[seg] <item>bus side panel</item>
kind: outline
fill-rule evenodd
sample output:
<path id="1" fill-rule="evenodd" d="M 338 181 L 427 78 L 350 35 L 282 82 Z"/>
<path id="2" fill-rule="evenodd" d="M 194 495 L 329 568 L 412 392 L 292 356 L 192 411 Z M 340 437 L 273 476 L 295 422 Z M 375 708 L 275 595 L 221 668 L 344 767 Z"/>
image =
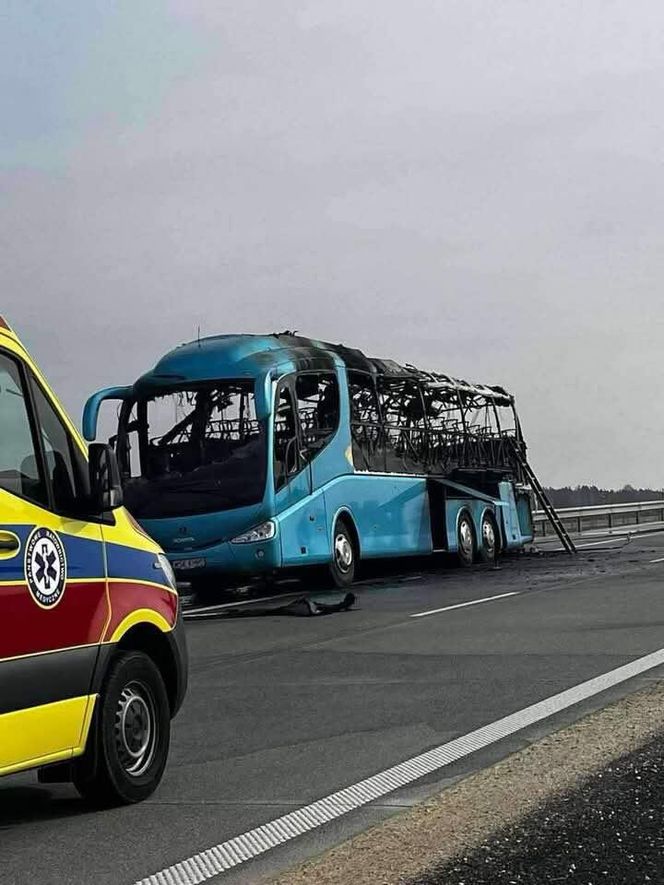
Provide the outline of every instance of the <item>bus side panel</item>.
<path id="1" fill-rule="evenodd" d="M 331 550 L 326 515 L 325 501 L 323 492 L 320 488 L 312 494 L 302 498 L 279 514 L 277 518 L 281 548 L 282 566 L 306 565 L 313 563 L 328 562 L 331 556 Z"/>
<path id="2" fill-rule="evenodd" d="M 519 489 L 516 494 L 516 501 L 518 521 L 522 539 L 524 543 L 529 543 L 533 541 L 534 537 L 533 521 L 530 496 L 528 492 Z"/>
<path id="3" fill-rule="evenodd" d="M 508 481 L 504 481 L 499 484 L 500 499 L 508 506 L 501 507 L 503 522 L 506 549 L 518 549 L 525 543 L 532 539 L 532 536 L 523 535 L 521 531 L 518 508 L 513 484 Z"/>
<path id="4" fill-rule="evenodd" d="M 336 478 L 326 486 L 324 490 L 330 536 L 333 530 L 333 522 L 337 515 L 344 510 L 350 513 L 359 535 L 362 558 L 424 554 L 432 552 L 431 529 L 426 481 L 423 477 L 354 474 Z"/>

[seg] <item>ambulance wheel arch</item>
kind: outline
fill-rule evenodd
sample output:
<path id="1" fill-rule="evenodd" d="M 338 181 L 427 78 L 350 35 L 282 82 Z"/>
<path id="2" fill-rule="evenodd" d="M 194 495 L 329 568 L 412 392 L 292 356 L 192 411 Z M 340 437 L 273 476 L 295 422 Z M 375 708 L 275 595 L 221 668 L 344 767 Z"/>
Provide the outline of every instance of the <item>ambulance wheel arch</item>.
<path id="1" fill-rule="evenodd" d="M 178 668 L 171 634 L 150 623 L 144 622 L 130 627 L 122 636 L 116 646 L 117 650 L 122 652 L 139 651 L 151 658 L 162 676 L 168 697 L 171 717 L 175 716 L 182 702 L 183 689 L 178 685 Z"/>

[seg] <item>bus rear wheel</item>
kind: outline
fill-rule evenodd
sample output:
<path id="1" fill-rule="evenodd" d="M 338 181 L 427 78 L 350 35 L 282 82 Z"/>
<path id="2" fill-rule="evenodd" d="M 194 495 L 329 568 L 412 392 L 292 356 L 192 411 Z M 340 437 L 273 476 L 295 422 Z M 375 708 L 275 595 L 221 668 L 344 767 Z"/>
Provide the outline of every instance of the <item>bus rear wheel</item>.
<path id="1" fill-rule="evenodd" d="M 476 547 L 475 532 L 472 519 L 468 513 L 462 513 L 459 519 L 457 531 L 458 553 L 457 553 L 459 562 L 462 567 L 470 567 L 474 562 L 476 551 Z"/>
<path id="2" fill-rule="evenodd" d="M 492 564 L 496 562 L 500 551 L 500 544 L 497 527 L 493 515 L 487 513 L 483 516 L 481 526 L 481 539 L 479 547 L 479 557 L 483 563 Z"/>
<path id="3" fill-rule="evenodd" d="M 333 585 L 339 588 L 347 588 L 352 584 L 355 576 L 357 555 L 354 540 L 347 523 L 342 519 L 338 519 L 335 524 L 333 535 L 332 558 L 328 568 L 331 581 Z"/>

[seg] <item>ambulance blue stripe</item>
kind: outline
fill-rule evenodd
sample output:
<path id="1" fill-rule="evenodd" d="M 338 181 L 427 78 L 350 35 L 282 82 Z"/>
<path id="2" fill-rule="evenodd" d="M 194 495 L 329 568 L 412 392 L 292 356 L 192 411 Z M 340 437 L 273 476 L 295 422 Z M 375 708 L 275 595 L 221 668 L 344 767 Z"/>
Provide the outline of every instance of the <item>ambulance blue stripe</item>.
<path id="1" fill-rule="evenodd" d="M 69 579 L 99 579 L 104 577 L 104 568 L 102 542 L 58 532 L 60 538 L 65 548 L 67 559 L 67 574 Z M 4 525 L 3 529 L 12 532 L 18 536 L 21 542 L 21 550 L 16 556 L 9 559 L 0 559 L 0 581 L 12 581 L 21 582 L 25 580 L 24 565 L 24 551 L 27 540 L 36 525 L 19 524 L 21 525 Z"/>
<path id="2" fill-rule="evenodd" d="M 154 552 L 143 551 L 117 544 L 107 544 L 107 562 L 109 578 L 122 579 L 134 581 L 146 581 L 152 583 L 162 584 L 168 586 L 161 568 L 155 566 L 158 558 Z"/>

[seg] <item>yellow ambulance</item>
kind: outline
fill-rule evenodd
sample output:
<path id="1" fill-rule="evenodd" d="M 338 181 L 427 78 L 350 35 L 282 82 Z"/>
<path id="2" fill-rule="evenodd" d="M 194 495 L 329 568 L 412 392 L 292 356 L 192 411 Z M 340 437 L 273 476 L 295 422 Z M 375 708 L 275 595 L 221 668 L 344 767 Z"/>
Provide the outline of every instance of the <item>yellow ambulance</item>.
<path id="1" fill-rule="evenodd" d="M 37 768 L 41 782 L 72 781 L 84 797 L 101 804 L 138 802 L 151 794 L 160 781 L 168 756 L 171 720 L 182 704 L 187 682 L 187 654 L 175 580 L 167 558 L 123 508 L 119 474 L 112 449 L 99 443 L 87 448 L 32 359 L 6 322 L 0 317 L 0 775 Z"/>

